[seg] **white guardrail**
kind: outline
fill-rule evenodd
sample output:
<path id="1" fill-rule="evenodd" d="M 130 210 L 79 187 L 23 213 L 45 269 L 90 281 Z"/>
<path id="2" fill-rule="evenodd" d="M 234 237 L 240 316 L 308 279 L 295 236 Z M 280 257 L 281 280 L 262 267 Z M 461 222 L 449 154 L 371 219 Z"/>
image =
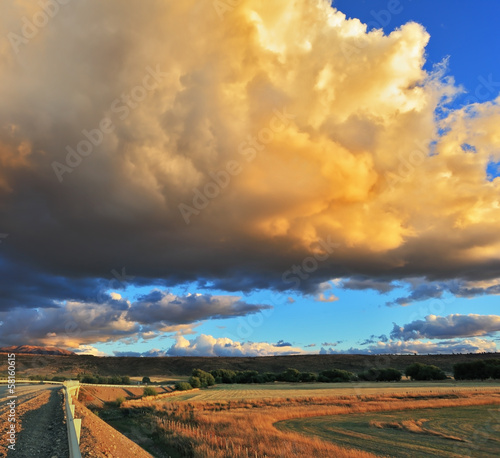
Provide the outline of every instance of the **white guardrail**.
<path id="1" fill-rule="evenodd" d="M 70 453 L 70 458 L 81 458 L 80 448 L 79 447 L 81 428 L 81 419 L 74 418 L 75 412 L 75 406 L 72 402 L 72 397 L 73 395 L 77 397 L 80 386 L 79 381 L 67 381 L 63 383 L 65 390 L 65 403 L 67 427 L 69 449 Z"/>

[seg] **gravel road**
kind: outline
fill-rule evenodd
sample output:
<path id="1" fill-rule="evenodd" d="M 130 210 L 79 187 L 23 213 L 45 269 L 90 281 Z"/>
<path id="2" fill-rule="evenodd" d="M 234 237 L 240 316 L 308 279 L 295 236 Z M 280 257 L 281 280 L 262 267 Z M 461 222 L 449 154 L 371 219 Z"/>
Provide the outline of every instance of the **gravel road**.
<path id="1" fill-rule="evenodd" d="M 0 387 L 0 457 L 17 458 L 67 458 L 69 455 L 64 407 L 64 400 L 61 386 L 39 385 L 16 387 L 17 402 L 16 411 L 16 438 L 15 451 L 7 449 L 7 432 L 9 428 L 6 393 L 6 387 Z"/>

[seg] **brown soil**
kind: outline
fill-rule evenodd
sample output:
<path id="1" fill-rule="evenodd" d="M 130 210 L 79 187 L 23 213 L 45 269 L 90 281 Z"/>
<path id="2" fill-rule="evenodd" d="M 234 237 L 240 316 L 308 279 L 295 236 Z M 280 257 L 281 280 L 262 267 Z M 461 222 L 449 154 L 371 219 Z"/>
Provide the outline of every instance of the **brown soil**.
<path id="1" fill-rule="evenodd" d="M 99 409 L 103 407 L 105 402 L 111 402 L 116 401 L 117 398 L 122 397 L 127 400 L 140 398 L 143 394 L 144 387 L 117 388 L 111 387 L 104 387 L 82 386 L 80 389 L 79 399 L 85 406 L 97 408 Z M 171 392 L 173 388 L 165 387 L 152 386 L 158 394 L 163 394 Z"/>
<path id="2" fill-rule="evenodd" d="M 76 418 L 82 419 L 82 425 L 80 445 L 81 454 L 83 458 L 122 458 L 126 457 L 143 458 L 152 458 L 152 456 L 132 441 L 117 431 L 95 415 L 80 402 L 74 400 L 75 406 Z"/>

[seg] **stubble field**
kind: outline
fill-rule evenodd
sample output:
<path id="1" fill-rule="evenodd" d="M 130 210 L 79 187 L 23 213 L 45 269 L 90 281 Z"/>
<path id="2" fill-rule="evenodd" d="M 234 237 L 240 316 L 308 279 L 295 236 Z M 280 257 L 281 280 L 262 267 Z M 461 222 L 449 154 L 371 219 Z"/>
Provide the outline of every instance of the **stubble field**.
<path id="1" fill-rule="evenodd" d="M 500 447 L 500 383 L 459 383 L 447 381 L 423 383 L 402 382 L 395 384 L 385 383 L 319 384 L 220 385 L 207 390 L 181 393 L 168 398 L 126 401 L 119 412 L 122 417 L 111 419 L 117 428 L 124 423 L 142 425 L 143 431 L 155 440 L 156 448 L 173 457 L 325 457 L 430 456 L 497 456 L 496 452 Z"/>

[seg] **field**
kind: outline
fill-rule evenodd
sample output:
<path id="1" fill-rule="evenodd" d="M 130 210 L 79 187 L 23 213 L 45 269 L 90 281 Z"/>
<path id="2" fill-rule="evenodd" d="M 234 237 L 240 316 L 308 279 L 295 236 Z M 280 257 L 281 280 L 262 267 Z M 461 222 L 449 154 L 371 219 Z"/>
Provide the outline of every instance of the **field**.
<path id="1" fill-rule="evenodd" d="M 420 383 L 407 382 L 389 383 L 313 384 L 223 385 L 204 390 L 183 393 L 167 398 L 124 401 L 121 408 L 101 415 L 118 429 L 140 431 L 146 438 L 154 442 L 154 449 L 148 449 L 154 456 L 243 458 L 248 457 L 349 457 L 366 458 L 378 456 L 493 456 L 500 444 L 500 383 L 460 383 L 445 381 Z M 389 447 L 389 440 L 399 444 L 400 448 Z"/>
<path id="2" fill-rule="evenodd" d="M 405 458 L 414 458 L 434 456 L 447 457 L 460 456 L 495 457 L 499 456 L 500 444 L 500 410 L 498 406 L 470 406 L 436 409 L 421 409 L 409 411 L 395 411 L 366 415 L 341 415 L 289 420 L 275 424 L 278 429 L 300 433 L 320 438 L 347 447 L 357 448 L 377 454 Z"/>
<path id="3" fill-rule="evenodd" d="M 170 399 L 173 401 L 197 401 L 202 402 L 286 398 L 323 397 L 332 395 L 339 396 L 364 395 L 375 395 L 383 392 L 387 394 L 430 393 L 448 392 L 455 388 L 464 391 L 470 390 L 472 391 L 494 389 L 498 388 L 498 384 L 481 383 L 479 387 L 477 383 L 471 382 L 457 382 L 450 380 L 439 382 L 382 382 L 378 383 L 368 382 L 340 383 L 309 383 L 291 384 L 285 383 L 263 384 L 248 384 L 220 385 L 204 390 L 182 394 Z"/>

